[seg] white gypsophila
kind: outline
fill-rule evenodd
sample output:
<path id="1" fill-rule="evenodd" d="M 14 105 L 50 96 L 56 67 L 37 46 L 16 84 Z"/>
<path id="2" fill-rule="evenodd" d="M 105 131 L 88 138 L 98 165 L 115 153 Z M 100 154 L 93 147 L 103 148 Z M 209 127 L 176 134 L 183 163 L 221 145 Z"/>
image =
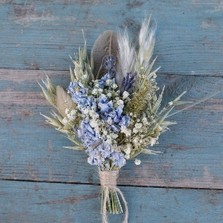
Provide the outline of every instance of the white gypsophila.
<path id="1" fill-rule="evenodd" d="M 118 134 L 111 132 L 110 135 L 112 139 L 117 139 L 118 138 Z"/>
<path id="2" fill-rule="evenodd" d="M 111 85 L 113 81 L 111 79 L 107 79 L 106 81 L 106 85 L 109 86 Z"/>
<path id="3" fill-rule="evenodd" d="M 90 110 L 89 111 L 89 116 L 93 119 L 95 120 L 99 118 L 99 114 L 95 111 L 92 109 Z"/>
<path id="4" fill-rule="evenodd" d="M 113 89 L 116 89 L 118 87 L 117 84 L 113 83 L 112 86 Z"/>
<path id="5" fill-rule="evenodd" d="M 125 137 L 131 136 L 131 129 L 130 129 L 125 126 L 121 126 L 121 132 L 125 134 L 127 136 Z"/>
<path id="6" fill-rule="evenodd" d="M 129 154 L 126 154 L 124 155 L 125 159 L 128 159 L 126 160 L 130 159 L 130 155 Z"/>
<path id="7" fill-rule="evenodd" d="M 143 116 L 142 121 L 144 125 L 148 125 L 149 123 L 146 117 L 144 117 Z"/>
<path id="8" fill-rule="evenodd" d="M 130 143 L 126 144 L 126 148 L 125 146 L 124 152 L 128 155 L 130 155 L 132 149 L 132 145 Z"/>
<path id="9" fill-rule="evenodd" d="M 107 122 L 110 126 L 112 123 L 113 122 L 111 117 L 108 117 Z"/>
<path id="10" fill-rule="evenodd" d="M 95 88 L 99 88 L 99 83 L 97 81 L 96 84 L 94 86 Z"/>
<path id="11" fill-rule="evenodd" d="M 103 135 L 107 136 L 108 134 L 108 132 L 106 128 L 102 128 L 102 131 Z"/>
<path id="12" fill-rule="evenodd" d="M 93 96 L 94 95 L 97 95 L 98 93 L 98 89 L 94 88 L 92 91 Z"/>
<path id="13" fill-rule="evenodd" d="M 140 165 L 141 164 L 141 160 L 137 159 L 134 160 L 135 165 Z"/>
<path id="14" fill-rule="evenodd" d="M 124 91 L 123 93 L 123 97 L 122 95 L 123 99 L 125 99 L 129 97 L 129 93 L 126 91 Z"/>
<path id="15" fill-rule="evenodd" d="M 151 138 L 150 140 L 150 144 L 152 147 L 155 143 L 156 145 L 157 138 Z"/>
<path id="16" fill-rule="evenodd" d="M 91 127 L 94 128 L 98 128 L 98 124 L 97 120 L 93 119 L 91 119 L 90 122 Z"/>
<path id="17" fill-rule="evenodd" d="M 101 95 L 102 91 L 103 93 L 103 89 L 100 89 L 99 87 L 98 91 Z"/>
<path id="18" fill-rule="evenodd" d="M 136 129 L 141 129 L 143 125 L 142 123 L 136 123 L 135 126 Z"/>
<path id="19" fill-rule="evenodd" d="M 117 105 L 122 106 L 124 106 L 124 101 L 120 99 L 117 101 Z"/>
<path id="20" fill-rule="evenodd" d="M 111 92 L 108 92 L 107 95 L 107 97 L 111 98 L 112 96 Z"/>
<path id="21" fill-rule="evenodd" d="M 134 145 L 134 146 L 138 148 L 139 144 L 139 137 L 137 136 L 135 136 L 132 141 Z"/>
<path id="22" fill-rule="evenodd" d="M 114 140 L 112 140 L 112 138 L 108 135 L 107 134 L 106 142 L 111 145 L 112 145 Z"/>
<path id="23" fill-rule="evenodd" d="M 83 110 L 82 108 L 82 113 L 84 116 L 88 115 L 88 114 L 90 110 L 88 108 L 84 108 Z"/>
<path id="24" fill-rule="evenodd" d="M 133 130 L 133 133 L 138 133 L 139 131 L 139 129 L 137 128 L 133 128 L 132 132 Z"/>

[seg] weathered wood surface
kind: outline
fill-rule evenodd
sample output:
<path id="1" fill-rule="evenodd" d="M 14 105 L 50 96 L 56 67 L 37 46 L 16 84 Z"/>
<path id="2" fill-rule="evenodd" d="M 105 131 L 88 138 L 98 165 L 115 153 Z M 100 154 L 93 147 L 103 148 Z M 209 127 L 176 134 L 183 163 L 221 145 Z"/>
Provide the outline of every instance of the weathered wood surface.
<path id="1" fill-rule="evenodd" d="M 127 26 L 131 33 L 136 33 L 146 12 L 152 13 L 157 25 L 157 40 L 154 54 L 159 57 L 155 66 L 161 66 L 159 82 L 166 85 L 165 97 L 167 101 L 185 90 L 189 91 L 183 99 L 195 101 L 222 89 L 223 83 L 222 75 L 223 71 L 223 3 L 218 0 L 160 1 L 130 0 L 126 1 L 76 0 L 35 1 L 15 0 L 0 0 L 0 145 L 0 223 L 37 223 L 100 222 L 99 191 L 97 169 L 86 163 L 86 155 L 80 152 L 63 149 L 63 145 L 70 145 L 66 139 L 45 123 L 40 113 L 47 114 L 51 109 L 42 96 L 37 82 L 47 73 L 56 84 L 68 85 L 68 72 L 63 70 L 68 70 L 70 63 L 69 57 L 83 42 L 81 29 L 84 29 L 89 49 L 98 35 L 107 28 L 116 30 Z M 135 166 L 131 161 L 122 169 L 118 183 L 126 196 L 130 210 L 130 223 L 186 223 L 190 222 L 197 223 L 223 223 L 223 198 L 222 194 L 223 184 L 223 92 L 213 98 L 174 117 L 178 124 L 160 138 L 160 144 L 154 148 L 163 152 L 157 156 L 141 156 L 142 166 Z M 120 222 L 120 217 L 113 217 L 111 222 Z"/>
<path id="2" fill-rule="evenodd" d="M 155 53 L 158 57 L 158 63 L 162 68 L 161 72 L 168 73 L 194 75 L 194 74 L 217 75 L 222 75 L 223 65 L 222 61 L 223 53 L 223 25 L 222 27 L 223 8 L 222 1 L 216 0 L 203 0 L 163 1 L 129 0 L 125 1 L 113 0 L 109 1 L 95 0 L 69 0 L 41 1 L 9 0 L 0 0 L 0 26 L 1 30 L 0 37 L 0 67 L 5 68 L 30 69 L 67 70 L 70 62 L 68 56 L 73 54 L 75 49 L 77 49 L 83 42 L 81 29 L 84 29 L 89 48 L 100 33 L 108 28 L 115 30 L 122 28 L 126 26 L 134 33 L 139 29 L 140 23 L 144 16 L 147 12 L 152 14 L 157 24 L 157 43 Z"/>
<path id="3" fill-rule="evenodd" d="M 47 74 L 56 83 L 62 83 L 63 86 L 67 86 L 69 82 L 69 72 L 51 71 L 30 71 L 0 70 L 0 112 L 1 116 L 0 125 L 5 127 L 0 129 L 1 150 L 0 151 L 0 175 L 2 179 L 17 179 L 39 181 L 43 181 L 85 183 L 98 183 L 97 170 L 86 163 L 86 155 L 81 152 L 63 149 L 63 145 L 70 145 L 69 141 L 56 131 L 46 124 L 40 114 L 41 113 L 47 114 L 51 108 L 42 96 L 37 82 Z M 223 130 L 222 126 L 223 120 L 223 92 L 208 101 L 178 115 L 173 118 L 178 121 L 178 125 L 172 126 L 170 131 L 160 137 L 160 144 L 154 148 L 162 150 L 163 154 L 156 156 L 141 156 L 142 160 L 142 165 L 138 167 L 131 163 L 126 166 L 122 171 L 120 179 L 120 184 L 131 185 L 200 188 L 223 188 L 223 177 L 222 173 L 223 161 L 223 152 L 222 148 L 223 140 Z M 159 79 L 161 85 L 165 83 L 169 95 L 176 95 L 184 90 L 188 90 L 185 100 L 198 100 L 203 97 L 222 88 L 223 80 L 221 77 L 202 77 L 198 76 L 182 77 L 161 75 Z"/>
<path id="4" fill-rule="evenodd" d="M 35 183 L 31 182 L 20 182 L 0 181 L 0 214 L 2 223 L 47 223 L 51 222 L 58 223 L 80 223 L 85 222 L 96 223 L 100 222 L 99 186 L 64 184 Z M 158 222 L 163 223 L 195 223 L 199 222 L 204 223 L 208 223 L 213 222 L 218 223 L 223 222 L 223 214 L 222 210 L 223 204 L 223 192 L 214 190 L 198 190 L 164 189 L 160 188 L 120 187 L 128 199 L 130 214 L 130 218 L 129 223 L 154 223 Z M 110 223 L 114 223 L 121 222 L 121 216 L 112 216 Z"/>

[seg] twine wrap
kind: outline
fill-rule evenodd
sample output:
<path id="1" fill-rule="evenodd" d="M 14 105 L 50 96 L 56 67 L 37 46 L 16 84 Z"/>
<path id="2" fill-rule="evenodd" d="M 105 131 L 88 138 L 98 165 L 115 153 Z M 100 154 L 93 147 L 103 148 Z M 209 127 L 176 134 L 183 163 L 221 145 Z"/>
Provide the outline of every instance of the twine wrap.
<path id="1" fill-rule="evenodd" d="M 108 223 L 107 210 L 107 203 L 111 200 L 109 200 L 110 198 L 109 193 L 116 193 L 117 201 L 119 202 L 120 208 L 121 206 L 118 195 L 119 195 L 124 205 L 125 209 L 125 214 L 124 218 L 123 223 L 128 223 L 128 206 L 123 194 L 119 188 L 117 186 L 117 180 L 119 175 L 119 171 L 118 170 L 116 171 L 99 171 L 100 182 L 102 189 L 103 195 L 104 195 L 102 199 L 102 210 L 101 208 L 102 216 L 102 223 Z M 121 208 L 121 213 L 123 212 Z"/>

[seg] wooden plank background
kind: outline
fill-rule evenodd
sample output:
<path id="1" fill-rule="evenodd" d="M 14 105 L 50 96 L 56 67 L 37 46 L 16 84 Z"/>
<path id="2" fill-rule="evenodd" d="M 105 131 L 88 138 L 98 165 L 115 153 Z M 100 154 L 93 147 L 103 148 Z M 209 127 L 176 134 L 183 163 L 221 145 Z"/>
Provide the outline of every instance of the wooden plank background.
<path id="1" fill-rule="evenodd" d="M 0 223 L 65 223 L 100 222 L 99 205 L 99 191 L 97 169 L 86 163 L 86 155 L 80 152 L 66 150 L 61 147 L 70 144 L 65 138 L 45 123 L 39 113 L 48 113 L 51 109 L 42 96 L 37 82 L 47 74 L 57 83 L 67 86 L 69 79 L 68 69 L 70 64 L 69 56 L 73 54 L 83 42 L 81 28 L 85 31 L 89 49 L 98 35 L 106 29 L 119 30 L 126 27 L 135 35 L 146 13 L 151 13 L 157 26 L 157 37 L 155 53 L 158 57 L 156 66 L 161 66 L 158 79 L 159 83 L 166 86 L 165 100 L 169 100 L 184 90 L 188 92 L 183 99 L 194 101 L 199 100 L 223 88 L 223 2 L 218 0 L 144 1 L 137 0 L 125 1 L 111 0 L 107 1 L 97 0 L 50 0 L 44 1 L 26 0 L 0 0 L 0 145 Z M 130 223 L 210 223 L 223 223 L 223 92 L 219 95 L 174 117 L 178 124 L 160 138 L 160 144 L 154 148 L 164 153 L 157 156 L 141 156 L 142 165 L 136 167 L 132 161 L 124 167 L 120 175 L 119 184 L 129 202 L 130 216 Z M 120 222 L 120 216 L 112 216 L 110 222 Z"/>

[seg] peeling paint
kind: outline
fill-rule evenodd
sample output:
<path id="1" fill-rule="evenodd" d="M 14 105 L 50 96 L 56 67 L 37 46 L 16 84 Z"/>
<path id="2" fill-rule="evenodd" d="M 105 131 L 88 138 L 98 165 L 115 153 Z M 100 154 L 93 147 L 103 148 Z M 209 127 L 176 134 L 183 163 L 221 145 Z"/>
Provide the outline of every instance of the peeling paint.
<path id="1" fill-rule="evenodd" d="M 57 204 L 73 204 L 78 203 L 82 201 L 88 200 L 89 199 L 93 199 L 99 197 L 99 193 L 94 193 L 96 194 L 85 195 L 72 197 L 68 197 L 60 200 L 54 200 L 43 202 L 39 202 L 34 204 L 40 205 L 44 205 Z"/>
<path id="2" fill-rule="evenodd" d="M 13 19 L 15 23 L 25 26 L 29 26 L 33 23 L 36 22 L 40 22 L 40 24 L 41 26 L 43 22 L 57 22 L 62 20 L 65 21 L 70 22 L 74 22 L 76 21 L 76 17 L 74 16 L 65 16 L 62 18 L 58 16 L 54 16 L 50 11 L 45 9 L 41 11 L 37 11 L 34 4 L 15 5 L 14 3 L 13 7 L 13 11 L 14 11 L 12 18 Z"/>
<path id="3" fill-rule="evenodd" d="M 126 4 L 127 8 L 131 9 L 135 8 L 140 7 L 144 4 L 145 4 L 145 2 L 137 0 L 132 0 L 134 1 L 130 1 L 130 2 Z"/>
<path id="4" fill-rule="evenodd" d="M 215 23 L 212 18 L 207 18 L 206 20 L 202 21 L 201 26 L 201 28 L 206 29 L 212 28 L 216 28 L 217 27 Z"/>

